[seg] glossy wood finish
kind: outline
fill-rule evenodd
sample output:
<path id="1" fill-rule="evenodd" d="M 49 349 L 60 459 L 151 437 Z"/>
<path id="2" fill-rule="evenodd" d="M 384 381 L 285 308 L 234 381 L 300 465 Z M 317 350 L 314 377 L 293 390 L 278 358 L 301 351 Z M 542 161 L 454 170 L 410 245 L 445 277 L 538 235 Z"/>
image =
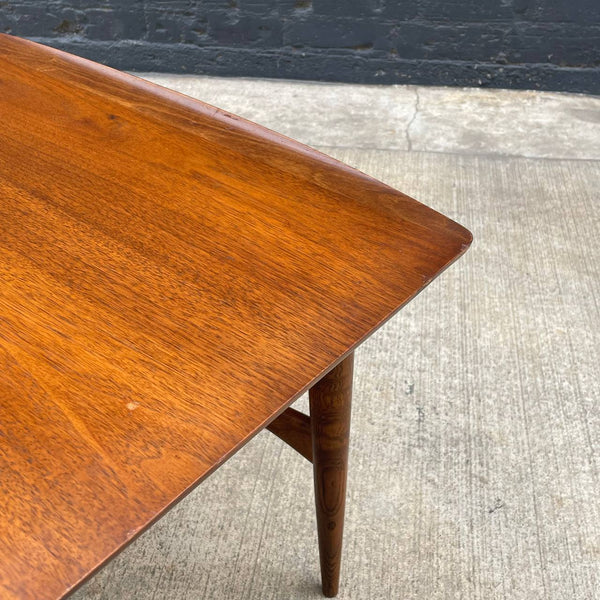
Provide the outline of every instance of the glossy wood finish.
<path id="1" fill-rule="evenodd" d="M 312 439 L 311 420 L 309 416 L 292 408 L 288 408 L 278 417 L 267 426 L 267 429 L 276 435 L 312 463 Z"/>
<path id="2" fill-rule="evenodd" d="M 230 114 L 130 76 L 27 41 L 0 34 L 0 428 L 0 599 L 43 600 L 61 598 L 102 565 L 258 432 L 466 249 L 472 236 L 461 226 L 389 187 L 307 147 Z"/>
<path id="3" fill-rule="evenodd" d="M 353 352 L 309 390 L 313 448 L 313 466 L 319 549 L 323 594 L 328 597 L 334 597 L 338 592 L 340 573 L 346 494 L 353 374 Z"/>

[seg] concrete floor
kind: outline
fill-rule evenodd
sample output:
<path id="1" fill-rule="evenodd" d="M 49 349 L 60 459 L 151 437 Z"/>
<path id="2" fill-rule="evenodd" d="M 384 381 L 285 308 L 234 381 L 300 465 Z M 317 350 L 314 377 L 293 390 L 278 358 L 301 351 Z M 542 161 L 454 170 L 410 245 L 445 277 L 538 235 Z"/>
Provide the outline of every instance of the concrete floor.
<path id="1" fill-rule="evenodd" d="M 461 222 L 474 232 L 475 242 L 467 254 L 362 346 L 357 355 L 348 507 L 340 599 L 600 599 L 600 481 L 598 465 L 600 434 L 600 310 L 600 98 L 580 95 L 514 91 L 305 83 L 147 74 L 147 78 L 229 110 L 308 143 L 383 180 Z M 264 431 L 72 597 L 77 600 L 150 599 L 318 599 L 318 562 L 309 464 Z"/>
<path id="2" fill-rule="evenodd" d="M 288 81 L 214 78 L 177 75 L 144 74 L 148 79 L 252 120 L 312 146 L 510 156 L 537 158 L 600 159 L 600 98 L 578 94 L 463 88 L 442 88 L 411 86 L 369 86 Z"/>

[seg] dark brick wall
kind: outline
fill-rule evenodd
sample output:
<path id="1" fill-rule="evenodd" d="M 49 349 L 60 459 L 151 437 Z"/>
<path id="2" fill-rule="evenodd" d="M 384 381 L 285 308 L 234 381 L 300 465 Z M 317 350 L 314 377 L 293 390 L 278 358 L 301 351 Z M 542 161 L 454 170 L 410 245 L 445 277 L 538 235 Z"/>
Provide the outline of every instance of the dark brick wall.
<path id="1" fill-rule="evenodd" d="M 225 0 L 0 0 L 0 30 L 49 44 L 124 69 L 312 79 L 374 83 L 414 83 L 548 89 L 600 93 L 600 0 Z"/>

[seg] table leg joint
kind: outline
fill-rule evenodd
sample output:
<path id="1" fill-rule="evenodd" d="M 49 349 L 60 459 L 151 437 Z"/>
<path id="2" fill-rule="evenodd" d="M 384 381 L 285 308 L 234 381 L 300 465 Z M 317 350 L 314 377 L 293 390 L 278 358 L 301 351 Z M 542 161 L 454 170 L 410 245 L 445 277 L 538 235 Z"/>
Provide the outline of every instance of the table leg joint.
<path id="1" fill-rule="evenodd" d="M 309 416 L 292 408 L 288 408 L 268 425 L 267 429 L 285 442 L 310 462 L 312 462 L 313 451 L 312 444 L 311 420 Z"/>

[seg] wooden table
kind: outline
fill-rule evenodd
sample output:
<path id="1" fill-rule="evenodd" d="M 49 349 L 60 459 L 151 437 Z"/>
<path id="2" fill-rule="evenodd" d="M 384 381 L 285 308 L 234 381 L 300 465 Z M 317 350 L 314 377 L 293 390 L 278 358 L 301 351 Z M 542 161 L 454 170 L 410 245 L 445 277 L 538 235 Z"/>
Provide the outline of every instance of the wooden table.
<path id="1" fill-rule="evenodd" d="M 472 237 L 462 226 L 368 176 L 292 140 L 213 107 L 139 79 L 34 43 L 3 35 L 0 39 L 0 564 L 0 598 L 45 600 L 65 597 L 266 426 L 313 462 L 323 589 L 328 597 L 337 593 L 342 536 L 354 348 L 467 249 Z M 310 417 L 287 407 L 310 388 Z"/>

